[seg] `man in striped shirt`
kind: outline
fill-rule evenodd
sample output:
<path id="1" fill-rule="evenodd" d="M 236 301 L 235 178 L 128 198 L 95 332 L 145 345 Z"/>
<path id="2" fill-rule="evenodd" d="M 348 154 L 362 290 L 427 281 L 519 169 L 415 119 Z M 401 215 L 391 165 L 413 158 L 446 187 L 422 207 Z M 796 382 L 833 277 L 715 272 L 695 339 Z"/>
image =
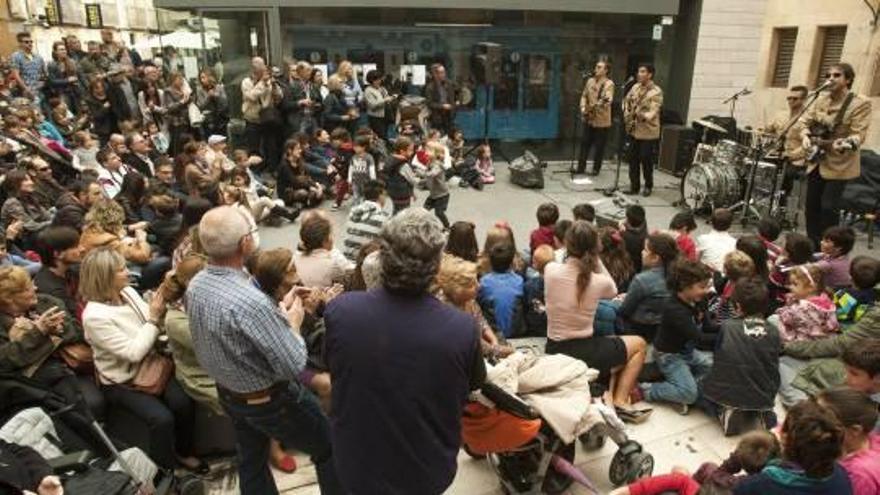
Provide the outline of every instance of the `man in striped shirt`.
<path id="1" fill-rule="evenodd" d="M 344 243 L 344 254 L 349 260 L 356 261 L 361 248 L 365 245 L 378 238 L 382 228 L 390 217 L 389 213 L 384 210 L 386 199 L 384 183 L 374 180 L 370 180 L 363 185 L 363 192 L 364 202 L 352 208 L 349 214 Z"/>

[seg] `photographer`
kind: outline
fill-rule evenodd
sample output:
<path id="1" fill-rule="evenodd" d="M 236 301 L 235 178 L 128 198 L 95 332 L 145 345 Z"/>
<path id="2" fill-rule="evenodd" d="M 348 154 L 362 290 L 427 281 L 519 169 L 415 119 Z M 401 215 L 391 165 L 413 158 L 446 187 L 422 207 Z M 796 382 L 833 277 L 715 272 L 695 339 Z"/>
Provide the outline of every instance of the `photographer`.
<path id="1" fill-rule="evenodd" d="M 276 129 L 281 123 L 281 116 L 276 104 L 282 97 L 281 88 L 275 80 L 261 57 L 254 57 L 251 62 L 252 72 L 250 76 L 243 79 L 241 84 L 242 96 L 242 116 L 245 121 L 244 141 L 249 153 L 263 156 L 268 167 L 274 168 L 279 161 L 280 151 Z"/>
<path id="2" fill-rule="evenodd" d="M 229 121 L 229 107 L 224 85 L 218 81 L 212 70 L 204 67 L 199 73 L 199 83 L 196 88 L 195 97 L 195 102 L 202 114 L 204 119 L 202 124 L 203 134 L 206 137 L 216 134 L 223 135 L 227 134 L 227 125 Z"/>

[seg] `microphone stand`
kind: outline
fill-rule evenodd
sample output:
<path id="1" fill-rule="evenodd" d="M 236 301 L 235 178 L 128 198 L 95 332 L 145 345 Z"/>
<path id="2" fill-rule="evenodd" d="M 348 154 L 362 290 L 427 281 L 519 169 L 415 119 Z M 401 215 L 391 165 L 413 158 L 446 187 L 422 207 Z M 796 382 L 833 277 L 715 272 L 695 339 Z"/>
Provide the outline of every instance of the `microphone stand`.
<path id="1" fill-rule="evenodd" d="M 623 158 L 624 154 L 628 155 L 628 151 L 631 152 L 627 145 L 629 138 L 626 133 L 626 128 L 623 113 L 623 106 L 626 96 L 636 83 L 635 78 L 629 77 L 623 86 L 623 98 L 619 105 L 612 105 L 612 108 L 619 108 L 620 112 L 617 122 L 618 145 L 617 154 L 617 160 L 614 183 L 611 187 L 603 188 L 596 188 L 593 190 L 602 192 L 606 196 L 612 196 L 620 192 L 619 184 Z"/>
<path id="2" fill-rule="evenodd" d="M 726 104 L 730 103 L 730 114 L 731 118 L 735 119 L 735 112 L 736 104 L 739 98 L 748 95 L 752 92 L 747 88 L 743 88 L 743 89 L 734 94 L 723 101 L 722 104 Z"/>

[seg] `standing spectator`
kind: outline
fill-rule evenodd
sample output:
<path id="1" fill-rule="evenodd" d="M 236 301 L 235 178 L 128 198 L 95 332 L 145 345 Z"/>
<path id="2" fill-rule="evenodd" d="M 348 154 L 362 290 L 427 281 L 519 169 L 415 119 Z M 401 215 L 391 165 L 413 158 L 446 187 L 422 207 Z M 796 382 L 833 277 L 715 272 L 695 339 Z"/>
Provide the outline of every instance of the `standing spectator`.
<path id="1" fill-rule="evenodd" d="M 189 135 L 192 131 L 189 116 L 189 105 L 192 100 L 192 91 L 186 83 L 182 73 L 172 73 L 169 77 L 169 84 L 164 93 L 165 116 L 171 141 L 169 154 L 175 156 L 182 150 L 184 142 L 184 135 Z"/>
<path id="2" fill-rule="evenodd" d="M 280 147 L 278 143 L 273 143 L 270 138 L 275 134 L 268 129 L 268 123 L 264 123 L 264 110 L 274 105 L 274 99 L 281 96 L 280 88 L 272 82 L 272 75 L 261 57 L 254 57 L 251 61 L 251 74 L 243 79 L 241 83 L 242 99 L 242 117 L 245 121 L 244 141 L 249 153 L 262 155 L 267 166 L 274 169 L 278 164 L 278 156 L 281 151 L 269 149 L 274 146 Z"/>
<path id="3" fill-rule="evenodd" d="M 307 353 L 300 331 L 304 315 L 302 301 L 292 291 L 278 304 L 257 288 L 243 270 L 244 260 L 254 252 L 255 247 L 247 218 L 235 207 L 220 207 L 206 213 L 199 225 L 199 238 L 209 257 L 209 265 L 192 279 L 186 293 L 185 305 L 198 361 L 217 384 L 221 405 L 233 421 L 240 461 L 238 465 L 240 490 L 243 495 L 278 495 L 268 462 L 270 438 L 277 438 L 286 448 L 294 448 L 312 456 L 321 492 L 328 495 L 341 494 L 333 461 L 327 421 L 312 393 L 302 388 L 295 378 L 306 365 Z"/>
<path id="4" fill-rule="evenodd" d="M 100 79 L 94 79 L 89 84 L 89 94 L 86 98 L 86 104 L 92 120 L 92 128 L 94 132 L 98 137 L 101 145 L 106 144 L 109 140 L 110 135 L 118 130 L 118 126 L 117 119 L 107 95 L 105 83 Z"/>
<path id="5" fill-rule="evenodd" d="M 284 96 L 282 104 L 285 114 L 286 132 L 288 136 L 300 132 L 309 135 L 313 133 L 317 125 L 315 118 L 318 109 L 323 99 L 317 86 L 311 82 L 312 68 L 307 62 L 302 61 L 290 66 L 289 74 L 282 86 Z"/>
<path id="6" fill-rule="evenodd" d="M 165 113 L 164 98 L 164 90 L 160 89 L 155 82 L 147 80 L 142 83 L 141 89 L 138 93 L 138 102 L 144 125 L 147 126 L 152 122 L 160 128 L 165 128 L 165 122 L 164 117 Z"/>
<path id="7" fill-rule="evenodd" d="M 47 71 L 50 90 L 52 94 L 62 97 L 71 111 L 76 114 L 80 114 L 81 97 L 80 80 L 76 62 L 69 55 L 64 41 L 58 41 L 52 44 L 52 61 L 48 65 Z"/>
<path id="8" fill-rule="evenodd" d="M 380 235 L 382 287 L 370 291 L 345 293 L 332 300 L 325 311 L 326 337 L 326 358 L 333 380 L 332 432 L 338 471 L 344 486 L 365 493 L 442 493 L 454 479 L 461 438 L 461 414 L 469 391 L 480 387 L 486 377 L 476 323 L 472 317 L 438 300 L 428 291 L 438 272 L 445 240 L 440 223 L 426 209 L 407 209 L 389 221 Z"/>
<path id="9" fill-rule="evenodd" d="M 86 51 L 82 50 L 82 46 L 80 41 L 76 35 L 70 34 L 63 38 L 67 50 L 68 56 L 76 62 L 77 62 L 86 55 Z"/>
<path id="10" fill-rule="evenodd" d="M 116 114 L 117 122 L 132 121 L 139 124 L 142 120 L 137 94 L 137 90 L 127 74 L 125 69 L 119 64 L 113 64 L 110 71 L 108 96 L 112 104 L 114 113 Z"/>
<path id="11" fill-rule="evenodd" d="M 203 136 L 220 135 L 226 135 L 229 118 L 229 107 L 224 85 L 216 77 L 211 69 L 206 68 L 199 71 L 199 83 L 196 87 L 195 96 L 195 103 L 201 112 L 203 117 L 202 128 Z"/>
<path id="12" fill-rule="evenodd" d="M 399 136 L 394 144 L 394 150 L 385 165 L 383 172 L 387 182 L 388 194 L 392 201 L 394 214 L 408 207 L 414 199 L 414 190 L 417 179 L 411 168 L 409 163 L 414 154 L 415 147 L 413 142 L 405 136 Z"/>
<path id="13" fill-rule="evenodd" d="M 354 154 L 351 159 L 348 171 L 348 181 L 351 185 L 353 198 L 354 207 L 363 201 L 363 189 L 366 182 L 377 178 L 376 170 L 377 168 L 374 159 L 367 151 L 370 144 L 370 137 L 366 136 L 358 136 L 354 143 Z"/>
<path id="14" fill-rule="evenodd" d="M 109 58 L 105 56 L 101 49 L 99 41 L 89 41 L 87 44 L 87 54 L 79 59 L 79 69 L 81 77 L 90 83 L 95 80 L 103 80 L 110 67 L 111 62 Z"/>
<path id="15" fill-rule="evenodd" d="M 426 86 L 424 91 L 426 96 L 431 113 L 429 118 L 431 127 L 440 130 L 444 135 L 448 135 L 453 128 L 457 105 L 459 104 L 457 90 L 453 82 L 448 80 L 445 67 L 439 63 L 435 63 L 430 68 L 431 74 L 433 78 Z"/>
<path id="16" fill-rule="evenodd" d="M 432 142 L 427 145 L 427 150 L 430 161 L 426 172 L 425 183 L 429 190 L 429 194 L 424 203 L 424 207 L 429 210 L 433 210 L 435 214 L 440 220 L 445 230 L 449 229 L 450 224 L 446 215 L 446 211 L 449 205 L 450 195 L 443 166 L 446 151 L 444 146 L 438 142 Z"/>
<path id="17" fill-rule="evenodd" d="M 363 101 L 364 93 L 356 74 L 352 63 L 347 60 L 343 60 L 339 65 L 335 74 L 333 74 L 339 77 L 343 85 L 342 90 L 344 97 L 344 103 L 347 109 L 359 109 Z"/>
<path id="18" fill-rule="evenodd" d="M 364 92 L 367 110 L 368 119 L 370 127 L 377 136 L 382 139 L 387 139 L 387 132 L 388 122 L 386 117 L 387 107 L 396 97 L 389 95 L 388 91 L 383 85 L 384 78 L 381 72 L 377 70 L 372 70 L 366 74 L 366 81 L 369 85 Z"/>
<path id="19" fill-rule="evenodd" d="M 323 118 L 325 131 L 331 132 L 338 127 L 343 127 L 350 133 L 352 133 L 359 114 L 356 108 L 346 106 L 344 93 L 345 83 L 338 75 L 334 74 L 328 79 L 327 86 L 329 93 L 324 99 L 323 104 Z"/>
<path id="20" fill-rule="evenodd" d="M 45 63 L 42 57 L 33 51 L 33 40 L 30 33 L 22 32 L 16 35 L 17 42 L 19 43 L 19 50 L 13 53 L 10 58 L 10 64 L 13 71 L 12 76 L 21 86 L 25 96 L 39 103 L 42 97 L 41 93 L 47 77 Z"/>

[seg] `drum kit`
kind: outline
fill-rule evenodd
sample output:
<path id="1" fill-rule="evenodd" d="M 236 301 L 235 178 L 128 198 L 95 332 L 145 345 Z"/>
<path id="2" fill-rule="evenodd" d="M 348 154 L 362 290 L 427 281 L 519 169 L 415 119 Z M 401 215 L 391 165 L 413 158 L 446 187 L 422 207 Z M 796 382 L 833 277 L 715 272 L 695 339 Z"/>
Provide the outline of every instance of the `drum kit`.
<path id="1" fill-rule="evenodd" d="M 797 208 L 789 208 L 783 203 L 782 180 L 785 173 L 785 163 L 778 154 L 768 151 L 776 148 L 777 140 L 775 136 L 752 131 L 739 133 L 728 140 L 728 130 L 711 121 L 699 119 L 693 122 L 703 128 L 703 136 L 695 151 L 693 162 L 681 181 L 681 203 L 697 213 L 709 213 L 716 208 L 725 208 L 742 212 L 743 223 L 767 216 L 771 216 L 796 226 Z M 709 144 L 710 138 L 715 138 L 715 144 Z"/>

